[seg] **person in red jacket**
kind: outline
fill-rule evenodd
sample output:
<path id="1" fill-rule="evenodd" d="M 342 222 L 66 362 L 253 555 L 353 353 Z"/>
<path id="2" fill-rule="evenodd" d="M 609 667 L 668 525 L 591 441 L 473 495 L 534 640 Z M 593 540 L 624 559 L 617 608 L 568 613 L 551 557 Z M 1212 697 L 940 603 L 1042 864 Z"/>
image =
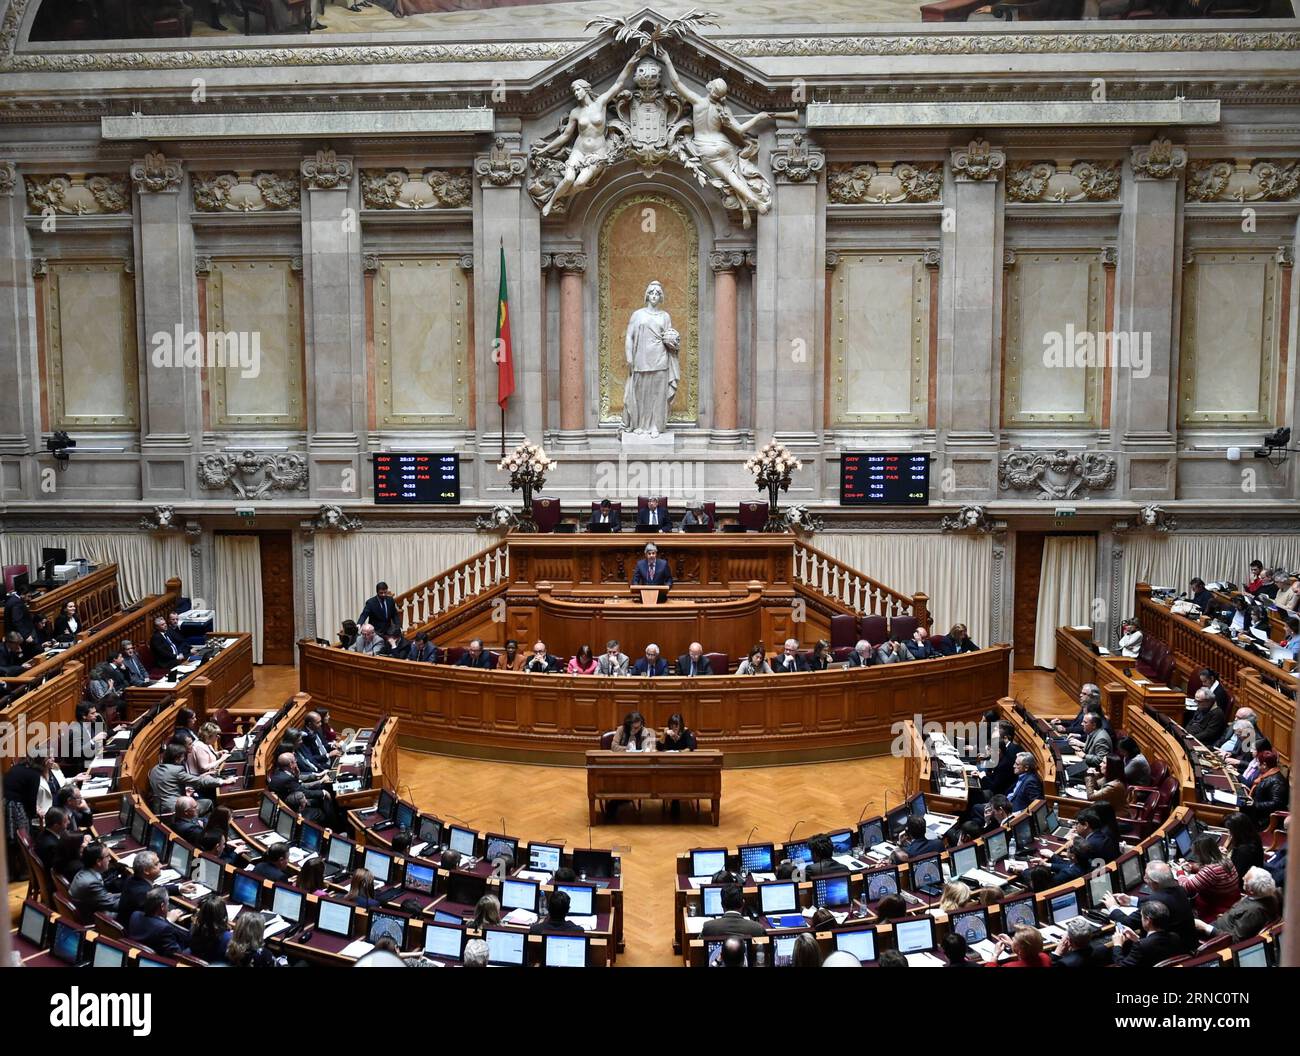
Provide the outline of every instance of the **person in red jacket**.
<path id="1" fill-rule="evenodd" d="M 1051 959 L 1044 951 L 1043 937 L 1034 927 L 1022 926 L 1017 928 L 1012 938 L 1004 934 L 996 936 L 995 941 L 1000 950 L 1009 950 L 1014 954 L 1014 958 L 1004 961 L 993 960 L 986 963 L 985 967 L 1006 967 L 1019 968 L 1040 967 L 1045 968 L 1051 966 Z"/>

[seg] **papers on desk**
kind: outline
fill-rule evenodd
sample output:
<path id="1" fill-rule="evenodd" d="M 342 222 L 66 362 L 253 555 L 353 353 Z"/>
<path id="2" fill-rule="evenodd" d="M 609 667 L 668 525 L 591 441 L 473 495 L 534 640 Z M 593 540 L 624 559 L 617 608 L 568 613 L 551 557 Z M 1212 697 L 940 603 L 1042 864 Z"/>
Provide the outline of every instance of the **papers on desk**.
<path id="1" fill-rule="evenodd" d="M 83 796 L 88 799 L 107 794 L 112 791 L 112 778 L 90 778 L 82 784 L 81 789 Z"/>
<path id="2" fill-rule="evenodd" d="M 315 852 L 309 851 L 303 848 L 294 846 L 289 848 L 288 853 L 289 862 L 295 866 L 301 865 L 305 861 L 316 856 Z"/>
<path id="3" fill-rule="evenodd" d="M 131 728 L 126 728 L 115 733 L 107 740 L 106 745 L 125 744 L 130 742 L 132 734 Z"/>
<path id="4" fill-rule="evenodd" d="M 751 874 L 753 881 L 757 883 L 775 882 L 776 878 L 775 873 L 764 872 L 760 873 L 756 872 Z"/>
<path id="5" fill-rule="evenodd" d="M 866 851 L 866 856 L 874 860 L 878 861 L 888 857 L 896 850 L 896 844 L 886 841 L 881 843 L 874 845 Z"/>
<path id="6" fill-rule="evenodd" d="M 1215 789 L 1212 793 L 1211 798 L 1212 802 L 1224 805 L 1233 806 L 1238 806 L 1238 800 L 1236 794 L 1230 791 Z"/>
<path id="7" fill-rule="evenodd" d="M 169 867 L 164 866 L 158 877 L 153 882 L 153 886 L 159 886 L 173 883 L 181 879 L 181 874 L 177 871 Z"/>
<path id="8" fill-rule="evenodd" d="M 697 889 L 704 885 L 712 884 L 712 876 L 692 876 L 690 879 L 690 885 L 692 889 Z"/>
<path id="9" fill-rule="evenodd" d="M 957 816 L 933 813 L 924 814 L 927 826 L 927 837 L 934 838 L 947 833 L 957 822 Z"/>
<path id="10" fill-rule="evenodd" d="M 285 838 L 277 832 L 272 831 L 269 831 L 258 834 L 258 838 L 267 847 L 280 843 L 287 842 Z"/>
<path id="11" fill-rule="evenodd" d="M 226 908 L 229 921 L 233 923 L 236 918 L 245 907 L 240 903 L 227 903 Z"/>
<path id="12" fill-rule="evenodd" d="M 1071 785 L 1066 788 L 1066 795 L 1071 798 L 1088 799 L 1087 787 L 1083 785 Z"/>
<path id="13" fill-rule="evenodd" d="M 597 918 L 594 914 L 592 915 L 583 915 L 581 916 L 571 915 L 566 918 L 569 922 L 576 924 L 581 927 L 584 931 L 591 931 L 596 928 Z"/>
<path id="14" fill-rule="evenodd" d="M 1106 647 L 1102 646 L 1097 647 L 1098 654 L 1103 656 L 1107 656 L 1111 655 L 1111 651 Z"/>
<path id="15" fill-rule="evenodd" d="M 185 898 L 196 901 L 206 897 L 213 893 L 210 889 L 201 883 L 193 882 L 189 882 L 179 886 L 179 893 Z"/>
<path id="16" fill-rule="evenodd" d="M 1217 624 L 1211 623 L 1201 628 L 1204 633 L 1213 634 L 1218 635 L 1222 633 Z"/>
<path id="17" fill-rule="evenodd" d="M 345 946 L 340 952 L 340 956 L 355 958 L 359 958 L 374 949 L 374 945 L 363 939 L 357 939 Z"/>
<path id="18" fill-rule="evenodd" d="M 999 948 L 991 939 L 984 939 L 969 945 L 969 948 L 979 956 L 982 961 L 991 961 L 998 958 Z"/>
<path id="19" fill-rule="evenodd" d="M 860 861 L 852 855 L 845 854 L 841 855 L 834 855 L 833 860 L 837 863 L 851 870 L 860 870 L 868 867 L 866 863 Z"/>
<path id="20" fill-rule="evenodd" d="M 924 952 L 913 953 L 905 955 L 908 965 L 914 967 L 943 967 L 947 966 L 947 962 L 940 958 L 929 952 L 923 951 Z"/>
<path id="21" fill-rule="evenodd" d="M 699 916 L 688 916 L 685 919 L 685 926 L 684 930 L 687 935 L 696 935 L 700 934 L 705 923 L 710 918 Z"/>
<path id="22" fill-rule="evenodd" d="M 1008 881 L 1006 877 L 978 868 L 965 871 L 962 875 L 975 880 L 983 886 L 990 887 L 1003 887 Z"/>
<path id="23" fill-rule="evenodd" d="M 333 791 L 337 794 L 343 794 L 360 791 L 362 787 L 362 782 L 358 779 L 356 780 L 351 780 L 335 782 Z"/>
<path id="24" fill-rule="evenodd" d="M 514 875 L 518 878 L 532 880 L 542 883 L 550 883 L 553 874 L 548 872 L 528 869 L 520 869 Z"/>
<path id="25" fill-rule="evenodd" d="M 531 927 L 539 919 L 537 914 L 522 908 L 516 908 L 502 918 L 503 924 Z"/>
<path id="26" fill-rule="evenodd" d="M 278 915 L 273 914 L 270 918 L 264 920 L 264 936 L 268 938 L 290 929 L 292 926 L 289 921 Z"/>
<path id="27" fill-rule="evenodd" d="M 1144 679 L 1133 679 L 1134 683 L 1137 685 L 1146 685 L 1150 684 L 1148 680 Z"/>

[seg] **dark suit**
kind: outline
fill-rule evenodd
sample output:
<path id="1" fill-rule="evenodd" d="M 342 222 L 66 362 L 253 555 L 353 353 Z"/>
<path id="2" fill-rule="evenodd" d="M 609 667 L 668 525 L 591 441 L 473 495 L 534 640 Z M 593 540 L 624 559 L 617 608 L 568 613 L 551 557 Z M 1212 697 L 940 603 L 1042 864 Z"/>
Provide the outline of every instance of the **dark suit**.
<path id="1" fill-rule="evenodd" d="M 205 824 L 196 818 L 187 818 L 183 819 L 173 818 L 170 826 L 174 833 L 190 844 L 196 845 L 205 830 Z"/>
<path id="2" fill-rule="evenodd" d="M 918 660 L 936 657 L 940 655 L 934 648 L 928 638 L 924 643 L 918 643 L 914 640 L 904 643 L 906 647 L 913 657 Z"/>
<path id="3" fill-rule="evenodd" d="M 1012 811 L 1017 812 L 1024 810 L 1034 801 L 1043 797 L 1043 786 L 1041 781 L 1035 773 L 1027 772 L 1018 776 L 1009 793 L 1007 793 Z"/>
<path id="4" fill-rule="evenodd" d="M 1015 758 L 1023 750 L 1013 742 L 999 746 L 997 763 L 981 776 L 981 786 L 990 796 L 1009 793 L 1017 782 L 1014 768 Z"/>
<path id="5" fill-rule="evenodd" d="M 693 662 L 689 654 L 683 654 L 677 658 L 676 667 L 677 674 L 685 676 L 707 676 L 713 674 L 709 658 L 702 654 L 698 660 Z M 691 669 L 694 664 L 694 670 Z"/>
<path id="6" fill-rule="evenodd" d="M 848 868 L 831 859 L 828 859 L 811 863 L 806 867 L 805 876 L 809 879 L 841 874 L 849 872 Z"/>
<path id="7" fill-rule="evenodd" d="M 0 649 L 0 677 L 13 678 L 21 676 L 25 671 L 24 665 L 29 658 L 25 649 L 20 648 L 16 653 L 11 650 L 10 643 L 5 643 L 3 649 Z"/>
<path id="8" fill-rule="evenodd" d="M 1242 807 L 1242 811 L 1254 820 L 1261 828 L 1267 825 L 1271 814 L 1286 809 L 1289 798 L 1289 789 L 1286 779 L 1279 773 L 1275 773 L 1257 780 L 1251 790 L 1252 804 Z"/>
<path id="9" fill-rule="evenodd" d="M 412 642 L 406 659 L 418 662 L 434 663 L 438 662 L 439 649 L 431 642 L 426 642 L 422 644 Z"/>
<path id="10" fill-rule="evenodd" d="M 656 661 L 652 670 L 646 657 L 643 656 L 635 662 L 631 669 L 631 674 L 644 676 L 659 677 L 667 675 L 667 661 L 660 656 Z"/>
<path id="11" fill-rule="evenodd" d="M 188 943 L 189 934 L 166 919 L 154 916 L 147 916 L 141 911 L 137 910 L 132 915 L 126 930 L 128 937 L 149 946 L 156 952 L 163 955 L 173 955 L 183 952 Z"/>
<path id="12" fill-rule="evenodd" d="M 368 622 L 381 634 L 388 626 L 395 624 L 400 627 L 401 623 L 400 611 L 391 597 L 380 597 L 376 595 L 367 600 L 357 622 L 359 626 Z"/>
<path id="13" fill-rule="evenodd" d="M 1188 735 L 1194 737 L 1206 745 L 1212 745 L 1222 736 L 1226 727 L 1226 719 L 1224 713 L 1217 704 L 1213 704 L 1202 710 L 1198 710 L 1186 724 L 1185 729 Z"/>
<path id="14" fill-rule="evenodd" d="M 133 914 L 143 909 L 145 898 L 154 886 L 149 881 L 130 876 L 124 881 L 118 904 L 117 917 L 124 930 L 130 922 Z"/>
<path id="15" fill-rule="evenodd" d="M 378 655 L 389 656 L 399 659 L 408 659 L 411 647 L 409 642 L 399 634 L 395 642 L 391 644 L 386 640 L 384 644 L 381 648 Z"/>
<path id="16" fill-rule="evenodd" d="M 131 686 L 138 686 L 145 685 L 152 681 L 149 676 L 148 670 L 137 654 L 128 658 L 124 658 L 127 677 Z"/>
<path id="17" fill-rule="evenodd" d="M 297 776 L 289 770 L 277 769 L 267 780 L 267 788 L 282 800 L 286 800 L 294 793 L 300 791 L 306 795 L 309 803 L 321 803 L 325 797 L 324 789 L 315 786 L 311 787 L 304 786 Z"/>
<path id="18" fill-rule="evenodd" d="M 254 865 L 252 872 L 261 877 L 276 882 L 284 882 L 288 880 L 288 874 L 282 869 L 272 864 L 266 860 L 261 860 Z"/>
<path id="19" fill-rule="evenodd" d="M 1215 608 L 1213 594 L 1209 591 L 1204 589 L 1191 596 L 1190 601 L 1200 609 L 1203 614 L 1211 614 Z"/>
<path id="20" fill-rule="evenodd" d="M 1176 937 L 1183 947 L 1180 952 L 1191 952 L 1200 940 L 1194 923 L 1195 913 L 1191 900 L 1180 886 L 1141 894 L 1138 898 L 1137 907 L 1131 910 L 1119 909 L 1112 910 L 1109 915 L 1110 920 L 1126 924 L 1136 931 L 1140 931 L 1140 906 L 1147 901 L 1156 901 L 1164 904 L 1169 911 L 1168 933 Z"/>
<path id="21" fill-rule="evenodd" d="M 1170 932 L 1161 930 L 1148 933 L 1136 941 L 1127 943 L 1113 950 L 1113 960 L 1116 965 L 1122 967 L 1150 967 L 1171 957 L 1177 956 L 1184 952 L 1181 941 Z"/>
<path id="22" fill-rule="evenodd" d="M 647 559 L 643 558 L 637 561 L 632 581 L 633 585 L 665 585 L 671 587 L 673 583 L 673 578 L 668 564 L 663 558 L 657 558 L 653 570 L 651 568 Z"/>
<path id="23" fill-rule="evenodd" d="M 490 669 L 496 667 L 496 658 L 489 650 L 485 649 L 480 652 L 477 662 L 467 649 L 457 662 L 455 666 L 463 666 Z"/>
<path id="24" fill-rule="evenodd" d="M 150 647 L 156 666 L 162 669 L 169 670 L 183 661 L 186 651 L 178 647 L 173 639 L 163 631 L 155 631 L 150 640 Z"/>
<path id="25" fill-rule="evenodd" d="M 584 934 L 585 930 L 578 924 L 567 920 L 553 921 L 549 918 L 543 918 L 530 927 L 529 934 L 562 934 L 571 933 Z"/>
<path id="26" fill-rule="evenodd" d="M 609 530 L 612 532 L 622 532 L 621 516 L 620 512 L 612 509 L 605 515 L 605 520 L 602 522 L 602 514 L 598 511 L 593 512 L 589 523 L 589 527 L 602 523 L 607 523 L 611 526 Z"/>
<path id="27" fill-rule="evenodd" d="M 764 926 L 757 921 L 749 919 L 735 911 L 728 911 L 721 916 L 705 921 L 700 935 L 711 937 L 724 937 L 737 936 L 742 937 L 761 936 L 766 933 Z"/>
<path id="28" fill-rule="evenodd" d="M 69 626 L 69 620 L 66 614 L 60 614 L 55 621 L 54 626 L 54 636 L 58 641 L 70 643 L 75 642 L 77 634 L 82 630 L 81 620 L 77 620 L 78 626 L 77 630 L 72 630 Z"/>
<path id="29" fill-rule="evenodd" d="M 1064 954 L 1054 960 L 1054 966 L 1068 968 L 1091 967 L 1102 967 L 1108 959 L 1104 948 L 1099 948 L 1090 943 L 1079 949 L 1070 949 Z"/>
<path id="30" fill-rule="evenodd" d="M 59 836 L 44 828 L 35 829 L 33 840 L 33 850 L 37 857 L 48 870 L 51 866 L 52 861 L 60 841 Z"/>
<path id="31" fill-rule="evenodd" d="M 910 842 L 901 849 L 911 859 L 944 850 L 943 840 L 939 839 L 922 838 Z"/>
<path id="32" fill-rule="evenodd" d="M 535 654 L 529 656 L 523 668 L 524 672 L 539 673 L 554 673 L 561 671 L 561 665 L 559 659 L 552 655 L 548 654 L 540 662 Z"/>
<path id="33" fill-rule="evenodd" d="M 638 512 L 637 527 L 638 531 L 672 531 L 672 515 L 665 507 L 661 506 L 652 512 L 647 508 Z"/>
<path id="34" fill-rule="evenodd" d="M 850 667 L 867 666 L 875 666 L 877 663 L 873 650 L 869 650 L 865 657 L 854 649 L 850 653 L 846 661 L 846 666 Z"/>
<path id="35" fill-rule="evenodd" d="M 34 624 L 25 599 L 16 592 L 12 592 L 6 596 L 5 605 L 5 633 L 16 632 L 26 638 L 34 635 Z"/>
<path id="36" fill-rule="evenodd" d="M 797 654 L 791 656 L 781 653 L 771 658 L 770 665 L 774 673 L 796 673 L 809 670 L 805 660 Z"/>

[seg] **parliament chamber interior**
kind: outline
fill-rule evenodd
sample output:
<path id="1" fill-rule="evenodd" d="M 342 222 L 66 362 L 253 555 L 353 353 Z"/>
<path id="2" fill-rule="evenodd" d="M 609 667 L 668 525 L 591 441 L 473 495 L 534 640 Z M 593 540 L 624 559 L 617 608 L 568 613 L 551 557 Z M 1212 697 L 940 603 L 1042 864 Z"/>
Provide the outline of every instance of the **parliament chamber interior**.
<path id="1" fill-rule="evenodd" d="M 0 689 L 5 967 L 74 967 L 1279 967 L 1299 964 L 1287 848 L 1300 636 L 1300 467 L 1296 246 L 1300 213 L 1300 34 L 1290 4 L 1027 0 L 740 1 L 711 14 L 681 0 L 619 6 L 596 0 L 185 0 L 0 0 L 0 560 L 5 596 Z M 1108 991 L 1245 989 L 1242 979 L 1170 973 L 1100 977 Z"/>

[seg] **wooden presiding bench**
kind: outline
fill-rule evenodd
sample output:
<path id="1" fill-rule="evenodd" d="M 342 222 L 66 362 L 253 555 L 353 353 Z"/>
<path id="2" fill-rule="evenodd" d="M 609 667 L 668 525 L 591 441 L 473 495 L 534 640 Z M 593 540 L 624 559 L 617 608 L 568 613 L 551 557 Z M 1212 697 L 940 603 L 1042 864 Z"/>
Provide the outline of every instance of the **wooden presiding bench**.
<path id="1" fill-rule="evenodd" d="M 590 820 L 594 825 L 599 817 L 598 804 L 603 801 L 655 799 L 664 800 L 709 800 L 711 820 L 714 826 L 719 825 L 723 753 L 715 748 L 686 752 L 635 752 L 604 750 L 589 750 L 586 756 Z"/>

